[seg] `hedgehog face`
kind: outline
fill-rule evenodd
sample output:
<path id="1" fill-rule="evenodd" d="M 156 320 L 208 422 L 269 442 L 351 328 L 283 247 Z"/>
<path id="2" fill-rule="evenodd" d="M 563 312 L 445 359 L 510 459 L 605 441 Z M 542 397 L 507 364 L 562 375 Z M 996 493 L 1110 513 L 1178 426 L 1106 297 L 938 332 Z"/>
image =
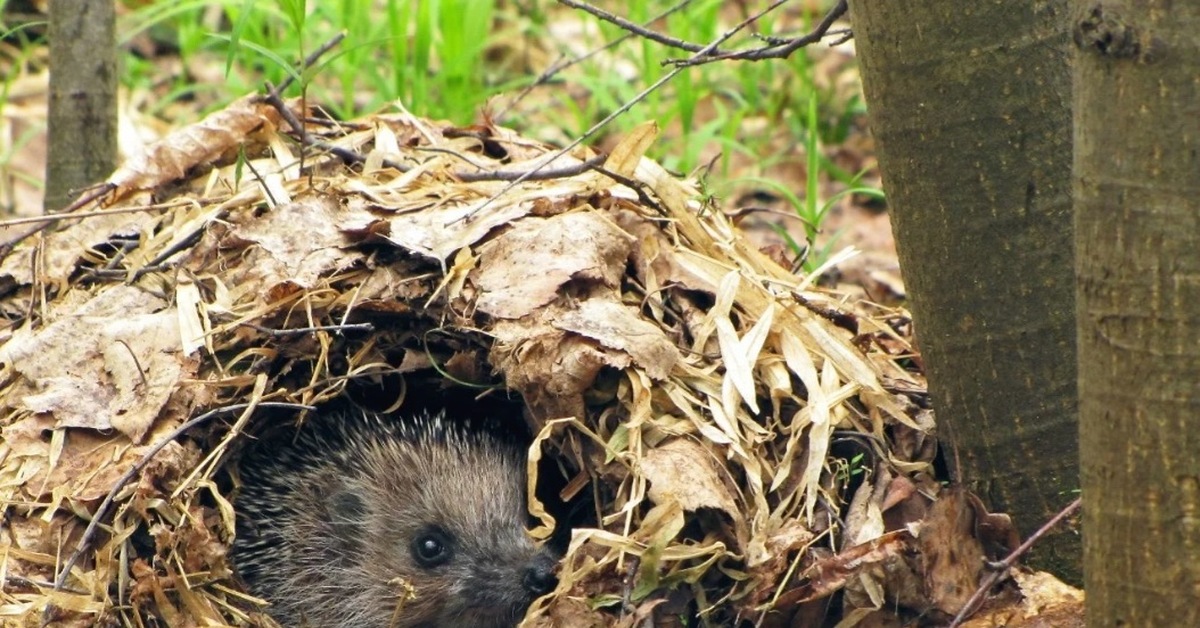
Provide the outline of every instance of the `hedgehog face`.
<path id="1" fill-rule="evenodd" d="M 429 447 L 405 450 L 399 459 L 386 445 L 370 453 L 368 490 L 381 491 L 366 501 L 372 504 L 389 505 L 368 513 L 368 547 L 384 548 L 382 554 L 364 563 L 373 582 L 390 582 L 395 595 L 404 592 L 399 577 L 412 586 L 412 597 L 399 605 L 398 625 L 405 625 L 408 617 L 422 617 L 444 626 L 511 626 L 518 621 L 533 598 L 553 588 L 553 559 L 532 542 L 525 530 L 526 518 L 523 461 L 518 452 L 489 441 L 462 439 L 454 434 L 431 442 Z M 396 468 L 421 469 L 419 474 L 396 474 Z"/>
<path id="2" fill-rule="evenodd" d="M 253 591 L 272 602 L 271 615 L 288 625 L 388 627 L 423 626 L 513 626 L 534 598 L 554 588 L 555 556 L 534 544 L 525 531 L 524 458 L 521 451 L 483 432 L 449 424 L 439 418 L 422 418 L 395 423 L 367 422 L 365 429 L 346 422 L 336 434 L 302 433 L 292 447 L 268 450 L 266 455 L 251 459 L 256 481 L 247 480 L 239 501 L 238 533 L 233 560 Z"/>

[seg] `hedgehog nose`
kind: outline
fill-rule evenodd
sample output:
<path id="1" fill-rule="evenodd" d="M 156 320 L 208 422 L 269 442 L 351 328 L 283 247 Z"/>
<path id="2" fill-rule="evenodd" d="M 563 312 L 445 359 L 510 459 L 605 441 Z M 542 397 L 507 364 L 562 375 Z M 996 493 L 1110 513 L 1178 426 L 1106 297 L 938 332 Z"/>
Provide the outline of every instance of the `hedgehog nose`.
<path id="1" fill-rule="evenodd" d="M 522 582 L 525 589 L 536 597 L 549 593 L 557 586 L 557 579 L 553 572 L 557 562 L 547 555 L 541 554 L 534 558 L 525 571 Z"/>

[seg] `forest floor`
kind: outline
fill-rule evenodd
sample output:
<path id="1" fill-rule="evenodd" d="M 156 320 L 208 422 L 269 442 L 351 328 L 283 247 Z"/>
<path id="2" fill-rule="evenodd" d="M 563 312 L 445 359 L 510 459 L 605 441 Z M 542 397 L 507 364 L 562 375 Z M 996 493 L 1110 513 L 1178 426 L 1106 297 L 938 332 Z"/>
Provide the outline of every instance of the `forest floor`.
<path id="1" fill-rule="evenodd" d="M 690 70 L 585 141 L 601 153 L 611 151 L 638 123 L 656 119 L 662 134 L 648 154 L 677 174 L 697 177 L 719 206 L 763 252 L 795 271 L 822 270 L 821 287 L 849 302 L 865 300 L 886 307 L 902 307 L 906 297 L 862 93 L 852 39 L 832 46 L 819 44 L 800 49 L 789 60 L 724 62 Z M 470 62 L 479 67 L 488 96 L 465 114 L 430 103 L 404 102 L 403 95 L 361 79 L 343 56 L 312 76 L 306 92 L 310 102 L 346 117 L 388 109 L 397 98 L 414 113 L 463 125 L 493 121 L 537 140 L 564 146 L 664 73 L 662 60 L 678 56 L 635 37 L 613 48 L 606 45 L 622 34 L 618 28 L 597 26 L 595 18 L 551 3 L 533 19 L 516 3 L 502 3 L 488 25 L 492 34 Z M 247 52 L 228 47 L 232 25 L 226 14 L 198 3 L 192 12 L 143 20 L 152 4 L 121 3 L 123 85 L 121 93 L 120 151 L 125 159 L 165 135 L 282 76 L 280 69 Z M 46 155 L 47 51 L 32 27 L 6 37 L 0 67 L 8 78 L 0 103 L 0 203 L 4 216 L 34 216 L 43 213 L 41 186 Z M 808 0 L 786 4 L 762 30 L 762 35 L 803 34 L 834 2 Z M 714 26 L 744 19 L 748 3 L 707 2 Z M 662 31 L 701 40 L 706 30 L 673 18 L 647 22 Z M 343 25 L 310 22 L 305 47 L 313 49 Z M 1074 593 L 1024 575 L 1024 593 L 1043 586 L 1052 598 L 1075 602 Z M 197 38 L 185 25 L 194 16 L 196 23 L 226 38 Z M 303 55 L 279 41 L 273 51 L 290 61 Z M 877 615 L 863 626 L 922 625 L 920 621 L 891 623 Z M 449 98 L 452 86 L 431 83 L 429 89 Z M 365 39 L 343 43 L 343 48 L 359 50 L 370 43 Z M 572 63 L 555 72 L 546 73 L 565 59 Z"/>

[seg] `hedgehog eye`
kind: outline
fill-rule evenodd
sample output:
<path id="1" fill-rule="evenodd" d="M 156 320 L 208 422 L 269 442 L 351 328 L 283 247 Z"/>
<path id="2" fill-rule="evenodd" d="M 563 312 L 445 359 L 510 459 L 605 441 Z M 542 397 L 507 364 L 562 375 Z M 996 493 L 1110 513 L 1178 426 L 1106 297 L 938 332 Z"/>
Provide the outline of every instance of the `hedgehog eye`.
<path id="1" fill-rule="evenodd" d="M 427 569 L 436 567 L 446 563 L 452 558 L 451 538 L 441 527 L 430 527 L 423 530 L 412 539 L 411 550 L 412 556 L 418 565 Z"/>

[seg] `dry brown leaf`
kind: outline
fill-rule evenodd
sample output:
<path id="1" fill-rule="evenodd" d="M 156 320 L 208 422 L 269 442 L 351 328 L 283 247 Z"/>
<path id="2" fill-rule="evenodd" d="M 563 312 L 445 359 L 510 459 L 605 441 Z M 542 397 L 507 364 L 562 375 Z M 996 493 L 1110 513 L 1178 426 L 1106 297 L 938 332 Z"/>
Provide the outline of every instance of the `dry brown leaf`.
<path id="1" fill-rule="evenodd" d="M 560 297 L 560 289 L 569 282 L 594 283 L 609 287 L 618 285 L 631 249 L 633 238 L 613 224 L 592 213 L 575 212 L 544 219 L 528 218 L 480 249 L 481 261 L 475 281 L 480 290 L 477 303 L 480 310 L 497 317 L 513 319 L 520 318 Z"/>
<path id="2" fill-rule="evenodd" d="M 350 187 L 362 196 L 348 199 L 347 207 L 352 210 L 368 210 L 386 219 L 390 226 L 385 237 L 400 247 L 438 261 L 443 262 L 460 249 L 473 246 L 499 227 L 512 223 L 538 209 L 556 208 L 556 212 L 570 209 L 574 204 L 563 199 L 571 199 L 588 189 L 583 179 L 557 181 L 550 183 L 533 182 L 520 185 L 501 196 L 494 198 L 508 185 L 502 181 L 487 181 L 474 184 L 469 194 L 460 188 L 443 189 L 444 197 L 434 203 L 427 199 L 431 196 L 438 197 L 437 186 L 420 177 L 421 173 L 432 169 L 432 164 L 426 164 L 425 168 L 405 175 L 406 186 L 422 183 L 420 195 L 405 194 L 405 187 L 384 189 L 357 184 Z M 564 156 L 547 167 L 559 167 L 578 164 L 579 160 Z M 345 223 L 363 228 L 367 223 Z M 524 166 L 511 164 L 513 170 Z"/>
<path id="3" fill-rule="evenodd" d="M 853 578 L 869 567 L 900 556 L 908 548 L 913 537 L 906 531 L 895 531 L 886 534 L 869 542 L 851 547 L 829 558 L 820 560 L 803 573 L 804 584 L 786 592 L 780 597 L 778 607 L 785 608 L 812 600 L 823 598 L 842 588 Z"/>
<path id="4" fill-rule="evenodd" d="M 22 375 L 20 406 L 29 411 L 54 415 L 57 427 L 82 427 L 100 431 L 117 429 L 138 443 L 182 378 L 193 373 L 195 365 L 182 358 L 177 314 L 160 299 L 133 286 L 120 286 L 99 295 L 36 332 L 20 329 L 0 350 L 0 360 Z"/>
<path id="5" fill-rule="evenodd" d="M 958 613 L 975 591 L 981 579 L 985 556 L 981 543 L 975 536 L 976 514 L 966 491 L 960 488 L 943 490 L 931 507 L 919 533 L 917 546 L 921 549 L 927 588 L 931 601 L 938 609 L 952 616 Z"/>
<path id="6" fill-rule="evenodd" d="M 598 374 L 603 367 L 626 368 L 633 362 L 627 354 L 604 351 L 592 340 L 554 329 L 544 324 L 531 327 L 527 322 L 500 320 L 492 330 L 497 340 L 489 359 L 491 363 L 504 372 L 506 385 L 523 391 L 524 399 L 533 415 L 541 421 L 569 417 L 580 417 L 585 415 L 583 395 L 595 381 Z"/>
<path id="7" fill-rule="evenodd" d="M 626 353 L 652 378 L 661 381 L 667 377 L 680 359 L 680 352 L 658 326 L 653 325 L 637 315 L 633 309 L 609 299 L 593 298 L 579 303 L 577 307 L 555 316 L 553 326 L 599 341 L 603 346 Z"/>
<path id="8" fill-rule="evenodd" d="M 1007 628 L 1085 628 L 1084 604 L 1085 592 L 1060 582 L 1052 575 L 1045 572 L 1032 572 L 1018 567 L 1010 572 L 1018 586 L 1022 599 L 1012 603 L 995 604 L 996 600 L 989 600 L 990 604 L 962 624 L 963 628 L 991 628 L 998 625 Z"/>
<path id="9" fill-rule="evenodd" d="M 650 483 L 648 495 L 656 504 L 664 504 L 672 501 L 676 502 L 685 510 L 691 512 L 704 508 L 719 510 L 736 520 L 738 513 L 736 501 L 721 478 L 711 454 L 695 441 L 684 438 L 674 438 L 648 450 L 640 462 L 640 468 Z"/>
<path id="10" fill-rule="evenodd" d="M 257 244 L 270 255 L 260 260 L 255 271 L 269 291 L 286 282 L 307 288 L 314 286 L 320 277 L 362 261 L 362 253 L 344 250 L 351 244 L 350 238 L 338 227 L 339 216 L 349 221 L 336 198 L 316 193 L 303 196 L 290 203 L 277 206 L 238 226 L 234 232 L 240 239 Z"/>
<path id="11" fill-rule="evenodd" d="M 876 484 L 868 480 L 864 480 L 852 498 L 846 518 L 846 538 L 851 545 L 862 544 L 879 537 L 884 533 L 884 523 L 882 515 L 881 502 L 885 494 L 885 490 L 879 490 Z"/>
<path id="12" fill-rule="evenodd" d="M 4 428 L 2 437 L 12 450 L 9 457 L 0 464 L 0 478 L 4 478 L 14 486 L 22 486 L 24 494 L 31 500 L 43 500 L 52 495 L 54 502 L 66 496 L 85 502 L 101 499 L 123 474 L 148 450 L 150 445 L 135 446 L 125 438 L 114 438 L 89 430 L 66 430 L 63 452 L 51 464 L 52 440 L 48 435 L 55 427 L 52 421 L 44 417 L 32 415 Z M 173 452 L 182 449 L 177 443 L 171 443 L 160 456 L 169 460 Z"/>
<path id="13" fill-rule="evenodd" d="M 142 190 L 151 189 L 181 178 L 198 165 L 210 162 L 245 142 L 249 135 L 264 127 L 273 128 L 279 120 L 277 111 L 256 96 L 247 96 L 197 123 L 175 131 L 146 148 L 144 153 L 126 162 L 113 173 L 108 182 L 117 188 L 119 194 L 132 189 Z"/>
<path id="14" fill-rule="evenodd" d="M 108 241 L 116 235 L 138 234 L 148 231 L 160 218 L 148 213 L 132 212 L 97 217 L 59 231 L 41 235 L 42 243 L 36 276 L 52 281 L 65 281 L 85 254 L 94 248 Z M 19 285 L 32 283 L 35 277 L 34 266 L 35 258 L 26 251 L 26 254 L 14 253 L 0 260 L 0 277 L 9 277 Z"/>
<path id="15" fill-rule="evenodd" d="M 659 130 L 657 122 L 651 120 L 640 124 L 633 128 L 618 144 L 612 151 L 605 162 L 605 169 L 627 178 L 632 177 L 638 165 L 648 149 L 658 136 Z"/>

